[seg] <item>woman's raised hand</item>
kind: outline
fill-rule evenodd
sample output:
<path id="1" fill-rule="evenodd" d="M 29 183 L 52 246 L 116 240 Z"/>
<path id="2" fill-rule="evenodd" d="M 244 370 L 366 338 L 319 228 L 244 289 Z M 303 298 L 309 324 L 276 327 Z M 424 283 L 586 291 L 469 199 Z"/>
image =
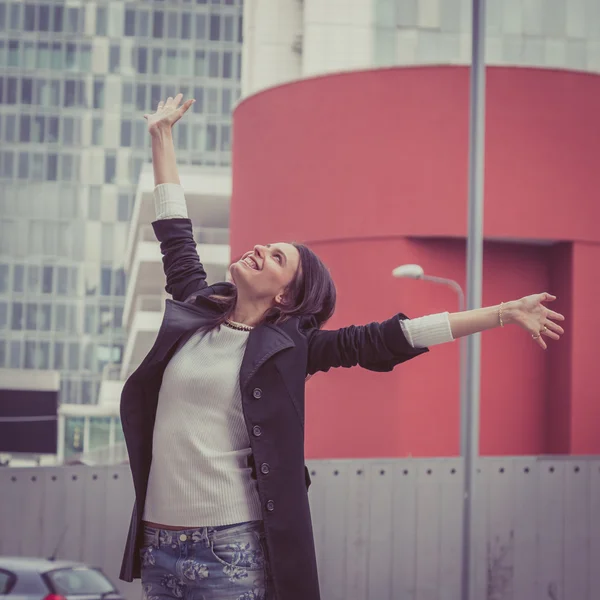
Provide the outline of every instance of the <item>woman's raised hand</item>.
<path id="1" fill-rule="evenodd" d="M 148 131 L 152 134 L 163 129 L 171 129 L 176 122 L 183 116 L 195 101 L 194 99 L 189 99 L 179 107 L 184 94 L 179 93 L 174 97 L 170 97 L 165 101 L 160 100 L 156 112 L 151 114 L 145 114 L 144 117 L 148 123 Z"/>

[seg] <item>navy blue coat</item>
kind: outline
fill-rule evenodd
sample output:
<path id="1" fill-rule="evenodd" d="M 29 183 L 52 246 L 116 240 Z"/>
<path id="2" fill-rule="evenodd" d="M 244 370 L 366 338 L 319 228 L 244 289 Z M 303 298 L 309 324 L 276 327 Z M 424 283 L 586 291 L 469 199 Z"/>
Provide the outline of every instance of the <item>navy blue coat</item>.
<path id="1" fill-rule="evenodd" d="M 307 491 L 310 481 L 304 458 L 304 406 L 305 380 L 308 375 L 335 367 L 351 367 L 357 365 L 373 371 L 390 371 L 397 365 L 428 350 L 411 348 L 403 334 L 399 322 L 406 316 L 399 314 L 383 322 L 328 331 L 318 329 L 313 318 L 292 318 L 280 325 L 265 323 L 251 330 L 241 367 L 240 382 L 244 416 L 251 444 L 253 461 L 256 466 L 269 465 L 268 469 L 255 468 L 257 487 L 261 502 L 269 557 L 277 597 L 281 600 L 316 600 L 320 598 L 313 536 Z M 166 276 L 166 289 L 173 299 L 167 300 L 164 317 L 154 345 L 139 367 L 126 382 L 121 396 L 121 415 L 136 497 L 120 575 L 125 582 L 140 577 L 140 548 L 141 523 L 152 456 L 152 437 L 159 391 L 164 371 L 177 346 L 222 309 L 210 296 L 232 294 L 233 284 L 223 283 L 207 286 L 205 273 L 197 253 L 190 219 L 167 219 L 152 224 L 160 242 Z"/>

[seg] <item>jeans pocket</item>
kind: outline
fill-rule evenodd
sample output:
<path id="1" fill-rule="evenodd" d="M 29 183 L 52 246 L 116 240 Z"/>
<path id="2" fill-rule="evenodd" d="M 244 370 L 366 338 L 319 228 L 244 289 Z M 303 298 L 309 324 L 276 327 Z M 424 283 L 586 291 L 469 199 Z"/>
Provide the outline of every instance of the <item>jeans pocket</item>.
<path id="1" fill-rule="evenodd" d="M 210 549 L 213 556 L 218 562 L 231 569 L 240 569 L 246 571 L 263 569 L 265 565 L 265 559 L 262 545 L 260 541 L 259 534 L 255 532 L 247 532 L 243 533 L 239 533 L 230 537 L 222 537 L 211 541 Z"/>

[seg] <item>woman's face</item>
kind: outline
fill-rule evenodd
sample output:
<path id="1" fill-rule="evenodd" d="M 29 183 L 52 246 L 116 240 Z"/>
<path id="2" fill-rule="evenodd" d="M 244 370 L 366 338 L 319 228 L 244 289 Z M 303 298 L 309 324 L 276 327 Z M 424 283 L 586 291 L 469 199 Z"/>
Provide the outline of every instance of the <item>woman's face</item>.
<path id="1" fill-rule="evenodd" d="M 231 265 L 230 270 L 231 276 L 238 289 L 242 290 L 249 296 L 255 300 L 281 303 L 285 289 L 293 279 L 299 267 L 300 257 L 298 250 L 290 243 L 274 243 L 276 244 L 256 245 L 253 250 L 246 253 L 236 262 Z"/>

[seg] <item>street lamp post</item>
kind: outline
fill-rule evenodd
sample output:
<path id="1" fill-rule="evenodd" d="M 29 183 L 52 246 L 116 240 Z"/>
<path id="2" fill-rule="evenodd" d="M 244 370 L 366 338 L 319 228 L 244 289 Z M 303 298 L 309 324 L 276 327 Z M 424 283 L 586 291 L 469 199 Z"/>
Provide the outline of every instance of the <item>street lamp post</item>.
<path id="1" fill-rule="evenodd" d="M 459 339 L 460 361 L 460 381 L 459 385 L 460 403 L 460 455 L 465 460 L 467 448 L 468 424 L 467 375 L 467 363 L 466 359 L 467 343 L 466 337 Z M 397 278 L 407 278 L 428 281 L 449 286 L 457 292 L 459 304 L 459 312 L 465 311 L 465 296 L 462 287 L 454 280 L 425 274 L 423 268 L 419 265 L 411 264 L 407 264 L 397 267 L 392 271 L 392 275 Z"/>

